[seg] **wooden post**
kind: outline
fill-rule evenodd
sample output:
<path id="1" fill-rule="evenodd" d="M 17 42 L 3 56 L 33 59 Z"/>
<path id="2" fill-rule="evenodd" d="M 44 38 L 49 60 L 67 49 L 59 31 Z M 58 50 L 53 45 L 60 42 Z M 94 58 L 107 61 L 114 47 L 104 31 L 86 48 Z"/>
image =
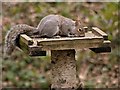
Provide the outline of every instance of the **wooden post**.
<path id="1" fill-rule="evenodd" d="M 71 50 L 52 50 L 51 53 L 51 60 L 52 58 L 51 62 L 52 66 L 51 71 L 51 76 L 52 74 L 51 79 L 52 83 L 51 88 L 54 88 L 55 90 L 58 89 L 63 88 L 76 89 L 79 85 L 80 81 L 79 83 L 79 80 L 76 75 L 77 75 L 76 70 L 76 65 L 75 54 L 75 50 L 73 49 Z"/>

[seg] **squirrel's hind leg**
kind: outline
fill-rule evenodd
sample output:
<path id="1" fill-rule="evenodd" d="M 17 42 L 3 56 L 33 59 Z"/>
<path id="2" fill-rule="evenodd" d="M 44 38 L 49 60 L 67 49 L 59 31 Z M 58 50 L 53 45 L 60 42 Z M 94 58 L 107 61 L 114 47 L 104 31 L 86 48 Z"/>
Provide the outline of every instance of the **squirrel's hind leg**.
<path id="1" fill-rule="evenodd" d="M 54 21 L 50 20 L 46 21 L 46 22 L 42 30 L 41 31 L 40 35 L 42 36 L 53 37 L 58 34 L 60 30 L 59 29 L 58 23 Z"/>

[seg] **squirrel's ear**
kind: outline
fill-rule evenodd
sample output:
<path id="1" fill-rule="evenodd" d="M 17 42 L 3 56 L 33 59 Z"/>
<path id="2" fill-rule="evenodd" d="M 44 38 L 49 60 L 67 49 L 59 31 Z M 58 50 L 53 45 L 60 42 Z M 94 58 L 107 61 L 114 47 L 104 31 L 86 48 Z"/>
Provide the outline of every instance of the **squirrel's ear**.
<path id="1" fill-rule="evenodd" d="M 75 21 L 75 25 L 78 26 L 80 25 L 80 18 L 78 14 L 77 17 Z"/>
<path id="2" fill-rule="evenodd" d="M 75 22 L 75 26 L 79 26 L 80 24 L 80 23 L 77 19 Z"/>

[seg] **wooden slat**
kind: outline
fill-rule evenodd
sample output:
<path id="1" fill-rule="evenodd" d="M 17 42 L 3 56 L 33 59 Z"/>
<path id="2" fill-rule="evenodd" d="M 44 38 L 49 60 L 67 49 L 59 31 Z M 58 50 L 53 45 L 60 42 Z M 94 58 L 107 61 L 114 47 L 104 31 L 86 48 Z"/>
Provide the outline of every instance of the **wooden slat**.
<path id="1" fill-rule="evenodd" d="M 33 45 L 29 46 L 29 55 L 32 56 L 46 56 L 46 51 L 42 51 L 41 48 L 41 46 L 36 46 Z"/>
<path id="2" fill-rule="evenodd" d="M 41 51 L 41 48 L 38 46 L 37 46 L 36 42 L 37 44 L 36 40 L 35 40 L 31 38 L 25 34 L 21 34 L 20 37 L 20 48 L 26 53 L 31 56 L 46 56 L 46 51 Z M 39 48 L 38 49 L 38 47 L 39 47 Z"/>
<path id="3" fill-rule="evenodd" d="M 27 34 L 23 34 L 20 36 L 20 40 L 26 44 L 28 45 L 32 45 L 33 43 L 33 39 L 26 35 Z"/>
<path id="4" fill-rule="evenodd" d="M 104 52 L 108 53 L 106 52 L 111 52 L 111 47 L 110 46 L 111 42 L 109 40 L 105 40 L 99 47 L 95 48 L 88 48 L 91 50 L 96 53 L 106 53 Z"/>
<path id="5" fill-rule="evenodd" d="M 103 31 L 96 27 L 92 27 L 92 32 L 97 35 L 101 36 L 105 39 L 103 40 L 108 40 L 108 35 L 104 32 Z"/>
<path id="6" fill-rule="evenodd" d="M 110 46 L 106 46 L 104 47 L 92 48 L 89 49 L 96 53 L 106 53 L 111 52 L 111 47 Z"/>
<path id="7" fill-rule="evenodd" d="M 31 38 L 25 34 L 21 34 L 20 36 L 19 45 L 21 46 L 19 46 L 24 52 L 28 54 L 29 53 L 29 49 L 28 46 L 33 44 L 33 42 L 32 38 Z"/>
<path id="8" fill-rule="evenodd" d="M 38 45 L 38 46 L 41 46 L 42 51 L 43 50 L 58 50 L 73 49 L 80 49 L 84 48 L 97 47 L 101 44 L 103 43 L 103 38 L 101 37 L 72 37 L 74 38 L 66 37 L 68 38 L 64 38 L 52 39 L 40 39 L 37 41 Z"/>
<path id="9" fill-rule="evenodd" d="M 101 45 L 104 46 L 110 46 L 111 45 L 111 41 L 107 40 L 104 40 L 103 44 Z"/>

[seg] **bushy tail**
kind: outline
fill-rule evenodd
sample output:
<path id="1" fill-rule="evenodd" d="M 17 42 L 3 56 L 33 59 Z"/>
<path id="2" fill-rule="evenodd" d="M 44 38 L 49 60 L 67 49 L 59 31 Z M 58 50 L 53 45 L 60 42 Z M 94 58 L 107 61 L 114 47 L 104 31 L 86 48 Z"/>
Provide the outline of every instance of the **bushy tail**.
<path id="1" fill-rule="evenodd" d="M 33 34 L 35 30 L 36 32 L 36 28 L 33 27 L 25 24 L 20 24 L 16 25 L 12 27 L 11 27 L 10 31 L 8 31 L 7 35 L 6 33 L 5 42 L 4 53 L 5 57 L 7 55 L 11 55 L 11 54 L 15 48 L 16 47 L 17 39 L 20 34 L 24 33 L 28 35 L 32 34 L 32 32 Z"/>

